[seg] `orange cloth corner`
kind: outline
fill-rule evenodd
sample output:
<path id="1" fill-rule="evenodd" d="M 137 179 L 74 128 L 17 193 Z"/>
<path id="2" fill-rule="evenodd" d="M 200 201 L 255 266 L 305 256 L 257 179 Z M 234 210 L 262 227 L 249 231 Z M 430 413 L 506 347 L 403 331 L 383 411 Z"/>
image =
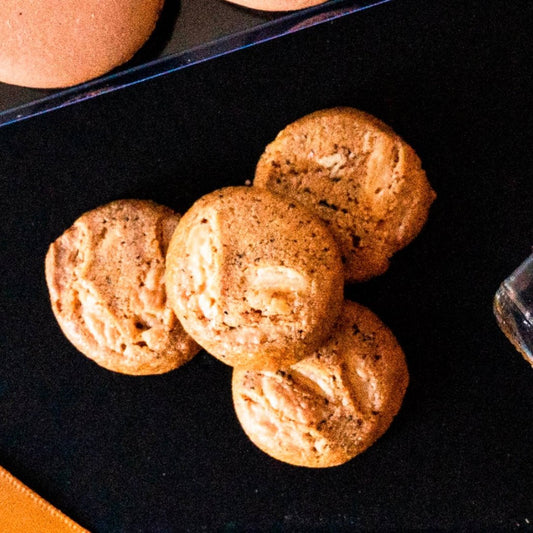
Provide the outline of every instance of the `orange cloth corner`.
<path id="1" fill-rule="evenodd" d="M 6 470 L 0 467 L 0 532 L 5 533 L 60 533 L 69 532 L 89 533 L 18 480 Z"/>

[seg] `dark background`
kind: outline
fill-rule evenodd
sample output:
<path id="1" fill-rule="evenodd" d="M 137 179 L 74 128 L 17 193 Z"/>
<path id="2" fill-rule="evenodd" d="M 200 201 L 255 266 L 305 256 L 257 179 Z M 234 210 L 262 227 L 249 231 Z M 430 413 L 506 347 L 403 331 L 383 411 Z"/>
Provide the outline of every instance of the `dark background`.
<path id="1" fill-rule="evenodd" d="M 533 523 L 533 371 L 498 330 L 491 311 L 493 295 L 500 282 L 529 254 L 533 240 L 533 178 L 531 150 L 531 2 L 438 2 L 395 0 L 390 3 L 189 68 L 164 77 L 0 129 L 1 318 L 0 323 L 0 464 L 88 529 L 104 532 L 123 531 L 273 530 L 530 529 Z M 393 126 L 418 152 L 438 196 L 422 234 L 394 258 L 390 270 L 381 277 L 349 289 L 348 295 L 373 309 L 394 331 L 405 350 L 412 379 L 401 411 L 386 434 L 367 451 L 341 467 L 319 470 L 296 468 L 271 459 L 247 441 L 232 412 L 229 368 L 203 353 L 182 368 L 163 376 L 131 377 L 105 371 L 81 355 L 63 338 L 50 311 L 42 266 L 47 246 L 83 212 L 116 198 L 147 197 L 183 211 L 204 192 L 251 178 L 261 150 L 284 125 L 308 112 L 338 104 L 368 110 Z"/>

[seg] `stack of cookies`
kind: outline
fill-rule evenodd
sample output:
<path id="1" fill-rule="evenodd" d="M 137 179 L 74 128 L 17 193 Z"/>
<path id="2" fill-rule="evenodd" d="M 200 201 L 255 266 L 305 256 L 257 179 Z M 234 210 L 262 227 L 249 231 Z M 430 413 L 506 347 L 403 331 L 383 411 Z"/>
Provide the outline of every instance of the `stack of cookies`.
<path id="1" fill-rule="evenodd" d="M 259 448 L 276 459 L 298 466 L 327 467 L 342 464 L 362 452 L 386 431 L 401 405 L 409 379 L 404 353 L 390 330 L 368 308 L 344 299 L 344 285 L 369 279 L 387 270 L 391 256 L 419 234 L 435 196 L 414 151 L 386 125 L 369 115 L 351 108 L 334 108 L 311 114 L 286 127 L 266 149 L 259 161 L 253 185 L 227 187 L 202 196 L 181 218 L 171 210 L 148 201 L 120 200 L 86 213 L 50 247 L 46 260 L 46 275 L 54 313 L 67 338 L 84 354 L 108 369 L 129 374 L 153 374 L 173 370 L 191 359 L 202 348 L 234 369 L 232 383 L 235 411 L 244 431 Z"/>

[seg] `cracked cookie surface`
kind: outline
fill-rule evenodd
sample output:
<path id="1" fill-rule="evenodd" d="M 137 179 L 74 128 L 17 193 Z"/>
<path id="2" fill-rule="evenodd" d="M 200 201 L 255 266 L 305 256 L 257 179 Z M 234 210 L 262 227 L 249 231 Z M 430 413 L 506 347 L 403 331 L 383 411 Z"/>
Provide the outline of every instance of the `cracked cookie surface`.
<path id="1" fill-rule="evenodd" d="M 53 311 L 64 334 L 77 349 L 103 367 L 118 372 L 137 375 L 163 373 L 177 368 L 192 358 L 201 348 L 186 334 L 167 301 L 164 283 L 165 257 L 169 241 L 180 216 L 168 208 L 146 200 L 119 200 L 85 213 L 49 247 L 45 262 L 45 273 Z"/>
<path id="2" fill-rule="evenodd" d="M 167 256 L 166 285 L 170 303 L 187 332 L 211 354 L 231 366 L 264 367 L 291 364 L 316 349 L 328 334 L 341 308 L 343 296 L 343 271 L 338 247 L 323 222 L 296 203 L 285 199 L 269 191 L 250 187 L 227 187 L 208 194 L 197 201 L 182 217 L 171 240 Z"/>
<path id="3" fill-rule="evenodd" d="M 371 310 L 347 300 L 330 339 L 315 353 L 286 369 L 277 371 L 233 369 L 232 392 L 236 414 L 243 429 L 252 442 L 264 452 L 277 459 L 297 466 L 314 467 L 327 467 L 339 465 L 346 462 L 372 445 L 388 428 L 401 406 L 409 378 L 404 354 L 393 334 Z"/>
<path id="4" fill-rule="evenodd" d="M 340 107 L 313 112 L 285 127 L 266 148 L 257 165 L 254 186 L 268 189 L 298 201 L 321 217 L 329 226 L 341 249 L 345 266 L 345 279 L 351 282 L 364 281 L 383 273 L 388 269 L 390 257 L 414 239 L 426 222 L 430 206 L 435 196 L 415 151 L 389 127 L 375 117 L 353 108 Z"/>

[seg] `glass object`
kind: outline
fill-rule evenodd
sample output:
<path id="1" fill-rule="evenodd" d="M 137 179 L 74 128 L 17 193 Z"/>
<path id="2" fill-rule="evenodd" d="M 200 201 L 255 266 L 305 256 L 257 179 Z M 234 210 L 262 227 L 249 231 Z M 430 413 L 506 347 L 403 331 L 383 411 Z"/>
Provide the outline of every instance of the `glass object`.
<path id="1" fill-rule="evenodd" d="M 533 365 L 533 253 L 506 279 L 501 284 L 496 293 L 494 300 L 494 313 L 500 327 L 508 339 L 530 364 Z"/>
<path id="2" fill-rule="evenodd" d="M 156 29 L 148 42 L 131 61 L 106 75 L 71 88 L 54 90 L 33 89 L 0 83 L 0 126 L 81 101 L 146 80 L 249 46 L 300 30 L 386 2 L 391 0 L 331 0 L 314 7 L 286 13 L 271 13 L 245 9 L 222 0 L 172 0 L 166 2 Z"/>

